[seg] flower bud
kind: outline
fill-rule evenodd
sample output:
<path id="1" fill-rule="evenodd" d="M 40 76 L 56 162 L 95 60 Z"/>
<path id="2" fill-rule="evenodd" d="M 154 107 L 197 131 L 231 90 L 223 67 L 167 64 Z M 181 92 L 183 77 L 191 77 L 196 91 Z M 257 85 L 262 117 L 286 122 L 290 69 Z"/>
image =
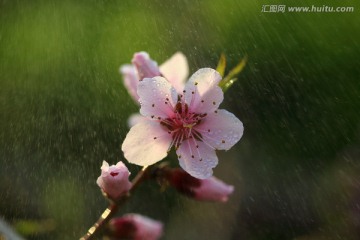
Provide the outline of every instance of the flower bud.
<path id="1" fill-rule="evenodd" d="M 144 52 L 138 52 L 140 53 L 135 53 L 132 60 L 132 64 L 135 65 L 136 69 L 137 69 L 140 81 L 144 79 L 145 78 L 151 78 L 156 76 L 160 76 L 161 74 L 158 66 L 157 63 L 150 58 L 148 53 Z"/>
<path id="2" fill-rule="evenodd" d="M 153 220 L 147 217 L 137 214 L 128 214 L 122 217 L 112 219 L 109 223 L 110 228 L 111 236 L 117 239 L 145 240 L 156 240 L 160 238 L 162 234 L 163 230 L 163 225 L 161 222 Z"/>
<path id="3" fill-rule="evenodd" d="M 119 162 L 115 165 L 110 165 L 104 160 L 101 169 L 101 175 L 98 177 L 97 182 L 98 186 L 106 193 L 109 198 L 115 200 L 128 193 L 132 185 L 130 181 L 129 182 L 129 177 L 130 173 L 125 165 L 121 162 Z"/>
<path id="4" fill-rule="evenodd" d="M 212 176 L 212 177 L 205 179 L 198 179 L 193 177 L 183 170 L 179 168 L 176 169 L 168 170 L 167 179 L 170 185 L 177 189 L 181 193 L 197 200 L 204 201 L 209 201 L 226 202 L 230 194 L 234 191 L 234 187 L 226 184 L 222 181 Z"/>

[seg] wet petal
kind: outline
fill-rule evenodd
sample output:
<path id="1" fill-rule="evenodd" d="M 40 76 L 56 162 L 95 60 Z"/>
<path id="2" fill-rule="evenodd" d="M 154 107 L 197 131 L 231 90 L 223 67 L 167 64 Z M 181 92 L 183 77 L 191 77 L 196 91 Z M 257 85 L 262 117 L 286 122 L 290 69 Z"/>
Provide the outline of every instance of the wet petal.
<path id="1" fill-rule="evenodd" d="M 143 166 L 154 164 L 162 159 L 167 155 L 167 151 L 170 145 L 172 137 L 168 132 L 164 130 L 160 123 L 153 121 L 142 121 L 131 128 L 124 141 L 122 145 L 122 150 L 126 159 L 131 163 Z"/>
<path id="2" fill-rule="evenodd" d="M 138 96 L 137 92 L 137 88 L 139 81 L 138 75 L 136 69 L 133 65 L 127 64 L 120 66 L 120 70 L 119 70 L 123 77 L 124 85 L 132 98 L 133 98 L 136 103 L 138 103 L 139 96 Z"/>
<path id="3" fill-rule="evenodd" d="M 185 97 L 185 101 L 193 112 L 202 113 L 212 112 L 218 108 L 220 104 L 223 100 L 223 93 L 221 89 L 218 84 L 221 79 L 220 74 L 216 70 L 209 68 L 203 68 L 194 73 L 186 84 L 184 93 Z"/>
<path id="4" fill-rule="evenodd" d="M 140 113 L 144 116 L 150 117 L 154 119 L 171 117 L 173 116 L 174 106 L 177 100 L 177 95 L 176 91 L 166 79 L 162 77 L 156 77 L 152 78 L 146 78 L 138 84 L 138 94 L 140 97 L 139 101 L 141 106 Z"/>
<path id="5" fill-rule="evenodd" d="M 218 164 L 218 159 L 216 155 L 215 150 L 210 147 L 204 143 L 193 139 L 188 139 L 182 142 L 182 143 L 176 152 L 178 156 L 180 166 L 187 172 L 194 177 L 201 179 L 204 179 L 212 176 L 213 171 L 211 170 Z"/>
<path id="6" fill-rule="evenodd" d="M 196 130 L 200 132 L 204 141 L 218 150 L 227 150 L 231 148 L 235 144 L 239 141 L 243 134 L 244 129 L 241 121 L 233 114 L 225 110 L 220 109 L 215 112 L 210 113 L 204 118 L 200 124 L 196 126 Z"/>
<path id="7" fill-rule="evenodd" d="M 185 55 L 180 52 L 177 52 L 169 59 L 160 66 L 160 71 L 165 78 L 172 84 L 179 94 L 180 93 L 182 92 L 187 78 L 189 73 L 189 69 L 187 60 L 185 56 Z"/>

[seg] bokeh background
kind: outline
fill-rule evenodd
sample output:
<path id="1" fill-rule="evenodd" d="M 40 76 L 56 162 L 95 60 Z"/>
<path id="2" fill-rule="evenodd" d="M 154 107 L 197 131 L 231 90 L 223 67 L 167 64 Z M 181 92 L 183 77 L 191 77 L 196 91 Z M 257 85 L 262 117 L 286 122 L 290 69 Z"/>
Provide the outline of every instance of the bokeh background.
<path id="1" fill-rule="evenodd" d="M 248 239 L 252 240 L 273 239 L 360 239 L 360 42 L 360 2 L 353 0 L 309 1 L 243 0 L 131 1 L 87 0 L 82 1 L 0 0 L 0 216 L 26 239 L 79 239 L 95 221 L 107 205 L 95 182 L 103 159 L 113 164 L 124 159 L 120 147 L 127 133 L 127 117 L 138 110 L 124 88 L 118 70 L 120 65 L 130 61 L 134 52 L 145 50 L 160 64 L 177 51 L 182 51 L 188 58 L 191 73 L 202 67 L 215 67 L 221 53 L 225 53 L 230 68 L 247 54 L 249 62 L 236 83 L 226 94 L 222 107 L 234 113 L 244 122 L 245 133 L 241 141 L 231 151 L 219 153 L 220 162 L 214 174 L 237 188 L 227 204 L 195 202 L 179 195 L 171 189 L 161 192 L 155 183 L 144 184 L 118 214 L 137 212 L 165 222 L 165 236 L 161 239 Z M 353 6 L 354 13 L 261 13 L 264 4 L 295 6 Z M 127 164 L 134 176 L 139 167 Z"/>

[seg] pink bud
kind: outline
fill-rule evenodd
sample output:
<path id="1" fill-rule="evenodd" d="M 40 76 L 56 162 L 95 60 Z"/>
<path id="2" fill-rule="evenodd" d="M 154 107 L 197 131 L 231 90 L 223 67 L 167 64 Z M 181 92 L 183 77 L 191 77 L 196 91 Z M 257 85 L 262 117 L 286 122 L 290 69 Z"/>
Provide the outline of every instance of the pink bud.
<path id="1" fill-rule="evenodd" d="M 219 179 L 216 179 L 218 178 L 212 176 L 212 177 L 206 179 L 202 179 L 201 182 L 201 186 L 196 189 L 195 190 L 195 197 L 197 200 L 218 201 L 223 202 L 227 202 L 228 200 L 229 195 L 233 193 L 234 189 L 233 185 L 228 185 Z"/>
<path id="2" fill-rule="evenodd" d="M 151 78 L 156 76 L 160 76 L 161 74 L 158 66 L 157 63 L 150 58 L 148 53 L 144 52 L 138 52 L 140 53 L 135 53 L 132 60 L 132 64 L 134 64 L 138 72 L 140 81 L 144 79 L 145 78 Z"/>
<path id="3" fill-rule="evenodd" d="M 192 198 L 202 201 L 212 201 L 225 202 L 228 200 L 228 196 L 234 191 L 234 187 L 226 184 L 222 181 L 212 176 L 212 177 L 205 179 L 198 179 L 190 175 L 182 169 L 174 169 L 169 171 L 167 178 L 170 184 L 180 192 Z"/>
<path id="4" fill-rule="evenodd" d="M 97 182 L 98 186 L 108 195 L 108 197 L 115 200 L 124 195 L 129 191 L 132 185 L 130 181 L 129 182 L 129 177 L 130 173 L 125 165 L 121 162 L 119 162 L 115 165 L 110 165 L 104 160 L 101 169 L 102 171 L 100 176 L 98 177 Z"/>
<path id="5" fill-rule="evenodd" d="M 147 217 L 137 214 L 128 214 L 122 217 L 112 219 L 109 223 L 112 236 L 120 239 L 144 240 L 156 240 L 160 238 L 162 234 L 163 230 L 163 225 L 161 222 L 153 220 Z"/>

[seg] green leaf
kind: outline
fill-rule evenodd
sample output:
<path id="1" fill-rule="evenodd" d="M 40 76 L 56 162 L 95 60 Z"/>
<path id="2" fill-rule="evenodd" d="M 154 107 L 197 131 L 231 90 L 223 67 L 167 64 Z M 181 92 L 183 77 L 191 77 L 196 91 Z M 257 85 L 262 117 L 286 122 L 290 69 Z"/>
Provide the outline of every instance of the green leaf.
<path id="1" fill-rule="evenodd" d="M 220 81 L 219 85 L 222 89 L 224 92 L 230 88 L 235 81 L 237 81 L 237 78 L 234 77 L 239 74 L 244 68 L 246 64 L 247 60 L 247 56 L 245 56 L 228 74 L 224 79 Z"/>
<path id="2" fill-rule="evenodd" d="M 233 84 L 234 83 L 238 80 L 238 78 L 235 78 L 231 79 L 228 81 L 227 82 L 225 85 L 221 86 L 221 87 L 223 91 L 224 92 L 228 90 Z"/>
<path id="3" fill-rule="evenodd" d="M 216 71 L 220 73 L 221 77 L 225 77 L 224 76 L 226 65 L 226 58 L 224 54 L 222 53 L 219 60 L 216 70 Z"/>

